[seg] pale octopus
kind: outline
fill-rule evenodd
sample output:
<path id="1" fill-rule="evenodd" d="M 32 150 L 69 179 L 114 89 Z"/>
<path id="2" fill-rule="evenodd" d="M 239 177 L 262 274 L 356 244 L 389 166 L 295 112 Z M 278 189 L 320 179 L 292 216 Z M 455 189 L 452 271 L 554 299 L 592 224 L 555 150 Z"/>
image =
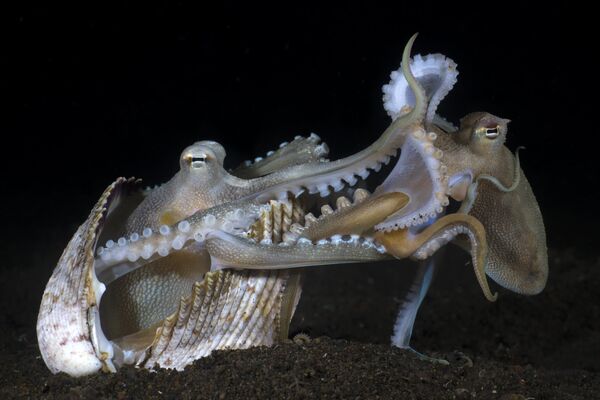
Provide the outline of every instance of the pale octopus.
<path id="1" fill-rule="evenodd" d="M 392 73 L 392 82 L 384 88 L 385 108 L 394 120 L 378 140 L 361 152 L 332 162 L 325 159 L 329 151 L 316 135 L 295 140 L 231 172 L 224 169 L 225 150 L 217 142 L 201 141 L 185 149 L 180 158 L 180 170 L 170 181 L 154 189 L 124 196 L 132 182 L 121 179 L 109 187 L 67 248 L 46 289 L 38 321 L 38 338 L 44 359 L 51 370 L 81 375 L 102 369 L 112 371 L 120 364 L 180 368 L 218 348 L 243 348 L 284 339 L 300 295 L 300 275 L 290 268 L 353 262 L 369 262 L 395 258 L 429 259 L 444 244 L 454 242 L 469 250 L 478 281 L 487 299 L 496 300 L 486 281 L 486 274 L 504 287 L 523 294 L 537 294 L 545 285 L 548 269 L 543 225 L 540 210 L 516 158 L 504 145 L 508 121 L 483 113 L 467 114 L 458 130 L 435 114 L 438 104 L 456 82 L 456 65 L 443 55 L 409 58 L 415 35 L 404 49 L 401 71 Z M 418 308 L 430 284 L 434 263 L 424 262 L 397 318 L 392 344 L 407 348 Z M 401 154 L 384 182 L 371 194 L 355 185 L 395 157 L 399 149 Z M 445 215 L 449 197 L 461 203 L 459 211 Z M 322 203 L 319 218 L 307 211 Z M 102 247 L 95 248 L 99 239 L 111 239 Z M 69 295 L 81 299 L 77 303 L 64 300 Z M 327 203 L 336 192 L 335 209 Z M 258 287 L 266 295 L 252 298 Z M 65 322 L 65 314 L 81 316 Z M 77 355 L 65 356 L 66 350 Z"/>

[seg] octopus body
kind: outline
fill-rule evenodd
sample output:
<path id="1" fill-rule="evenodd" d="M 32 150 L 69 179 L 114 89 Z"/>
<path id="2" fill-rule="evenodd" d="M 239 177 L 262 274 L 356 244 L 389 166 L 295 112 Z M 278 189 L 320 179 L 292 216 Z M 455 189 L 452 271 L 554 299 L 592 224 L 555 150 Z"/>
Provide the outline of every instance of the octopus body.
<path id="1" fill-rule="evenodd" d="M 402 258 L 429 259 L 444 244 L 454 242 L 470 251 L 476 276 L 487 299 L 495 300 L 486 280 L 486 273 L 503 286 L 524 293 L 535 293 L 543 287 L 547 270 L 544 231 L 536 201 L 517 161 L 503 145 L 507 122 L 487 114 L 473 114 L 464 118 L 459 131 L 436 114 L 437 106 L 456 81 L 456 65 L 442 55 L 410 58 L 414 36 L 404 50 L 401 69 L 392 74 L 392 82 L 384 87 L 384 106 L 394 121 L 372 145 L 353 155 L 334 161 L 327 160 L 328 148 L 316 135 L 297 138 L 231 172 L 224 169 L 225 149 L 215 141 L 200 141 L 182 151 L 179 170 L 170 181 L 152 190 L 135 191 L 136 181 L 121 178 L 109 186 L 65 250 L 45 290 L 38 319 L 38 338 L 43 359 L 53 372 L 64 371 L 76 377 L 101 370 L 112 371 L 124 364 L 180 369 L 215 349 L 268 345 L 287 338 L 287 330 L 301 292 L 300 267 Z M 431 264 L 425 264 L 398 319 L 392 344 L 407 348 L 418 307 L 429 285 Z M 395 164 L 391 172 L 372 194 L 356 186 L 393 159 Z M 450 197 L 463 203 L 458 212 L 446 213 Z M 526 233 L 535 237 L 530 242 L 515 240 Z M 506 216 L 520 220 L 506 224 Z"/>

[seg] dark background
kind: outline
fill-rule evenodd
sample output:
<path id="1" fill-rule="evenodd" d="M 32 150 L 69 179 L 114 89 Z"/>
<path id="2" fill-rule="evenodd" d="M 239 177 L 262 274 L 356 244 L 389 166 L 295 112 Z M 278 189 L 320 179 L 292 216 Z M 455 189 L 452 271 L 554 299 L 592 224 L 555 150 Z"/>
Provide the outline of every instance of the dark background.
<path id="1" fill-rule="evenodd" d="M 3 253 L 24 249 L 27 258 L 37 252 L 26 244 L 32 240 L 43 244 L 46 234 L 65 244 L 105 187 L 117 176 L 137 176 L 152 185 L 168 180 L 177 170 L 180 150 L 197 140 L 212 139 L 223 143 L 228 153 L 226 166 L 233 167 L 246 158 L 262 155 L 283 141 L 315 131 L 330 145 L 332 159 L 360 150 L 376 139 L 390 121 L 382 107 L 381 86 L 388 81 L 388 74 L 399 66 L 403 46 L 413 32 L 420 31 L 414 53 L 441 52 L 457 62 L 460 72 L 458 84 L 439 110 L 453 122 L 468 112 L 483 110 L 511 119 L 508 147 L 527 146 L 521 154 L 522 165 L 536 193 L 547 223 L 550 246 L 593 246 L 594 235 L 570 235 L 571 231 L 590 232 L 596 217 L 597 150 L 592 143 L 598 134 L 592 104 L 582 96 L 591 89 L 597 69 L 584 42 L 593 28 L 586 21 L 586 13 L 563 4 L 538 5 L 525 1 L 512 5 L 483 6 L 448 4 L 442 7 L 425 2 L 422 6 L 399 3 L 385 6 L 370 2 L 321 5 L 274 6 L 262 9 L 225 2 L 218 6 L 187 5 L 175 2 L 138 6 L 126 2 L 113 8 L 70 6 L 36 6 L 23 4 L 3 12 L 0 90 L 4 103 L 1 122 L 3 193 L 2 197 Z"/>
<path id="2" fill-rule="evenodd" d="M 397 1 L 386 5 L 373 1 L 315 5 L 305 2 L 267 7 L 198 1 L 132 4 L 39 6 L 24 2 L 8 7 L 0 4 L 0 163 L 2 186 L 0 200 L 0 398 L 151 398 L 156 397 L 225 398 L 472 398 L 599 398 L 600 267 L 597 246 L 599 159 L 597 93 L 597 13 L 577 8 L 576 3 L 483 1 L 434 3 Z M 409 262 L 306 269 L 304 291 L 290 331 L 333 338 L 301 347 L 291 344 L 245 351 L 220 352 L 201 360 L 181 374 L 124 370 L 120 373 L 76 380 L 49 373 L 38 352 L 35 324 L 43 289 L 64 247 L 106 186 L 119 176 L 137 176 L 151 186 L 168 180 L 177 170 L 180 151 L 197 140 L 214 139 L 227 149 L 226 167 L 234 167 L 245 159 L 263 155 L 284 140 L 316 132 L 331 146 L 331 159 L 351 154 L 373 142 L 390 122 L 381 102 L 381 87 L 398 67 L 405 42 L 418 30 L 414 53 L 443 53 L 458 63 L 459 81 L 439 110 L 454 123 L 467 112 L 486 111 L 511 120 L 507 146 L 512 150 L 522 144 L 521 163 L 542 208 L 548 236 L 550 276 L 546 289 L 537 297 L 520 296 L 501 289 L 499 302 L 485 302 L 464 253 L 451 246 L 415 323 L 414 348 L 452 360 L 449 369 L 418 361 L 405 352 L 388 347 L 393 320 L 417 264 Z M 457 349 L 473 359 L 473 365 L 466 369 L 451 357 Z"/>

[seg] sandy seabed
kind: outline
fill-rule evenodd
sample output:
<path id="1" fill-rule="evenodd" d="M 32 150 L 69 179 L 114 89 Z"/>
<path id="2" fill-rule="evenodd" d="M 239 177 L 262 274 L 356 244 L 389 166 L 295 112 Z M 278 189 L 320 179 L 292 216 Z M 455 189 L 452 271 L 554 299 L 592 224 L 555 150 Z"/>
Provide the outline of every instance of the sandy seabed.
<path id="1" fill-rule="evenodd" d="M 441 268 L 418 316 L 412 343 L 415 348 L 431 356 L 446 358 L 451 364 L 447 366 L 420 361 L 409 352 L 388 346 L 395 314 L 416 265 L 409 262 L 315 268 L 306 271 L 303 295 L 291 327 L 291 334 L 306 333 L 313 339 L 305 344 L 283 343 L 270 348 L 215 352 L 212 356 L 197 361 L 182 372 L 163 370 L 153 372 L 125 367 L 115 374 L 102 374 L 76 379 L 63 374 L 53 375 L 46 368 L 37 348 L 35 325 L 41 294 L 52 269 L 45 260 L 52 258 L 59 247 L 47 244 L 25 259 L 30 265 L 17 265 L 17 260 L 9 255 L 0 285 L 0 398 L 120 399 L 127 398 L 285 399 L 308 398 L 337 399 L 600 399 L 600 260 L 597 255 L 582 255 L 574 249 L 550 250 L 550 278 L 544 293 L 531 297 L 520 296 L 501 289 L 497 303 L 486 302 L 478 287 L 466 256 L 454 248 L 447 251 L 448 265 Z M 14 245 L 9 253 L 19 255 L 19 245 Z"/>

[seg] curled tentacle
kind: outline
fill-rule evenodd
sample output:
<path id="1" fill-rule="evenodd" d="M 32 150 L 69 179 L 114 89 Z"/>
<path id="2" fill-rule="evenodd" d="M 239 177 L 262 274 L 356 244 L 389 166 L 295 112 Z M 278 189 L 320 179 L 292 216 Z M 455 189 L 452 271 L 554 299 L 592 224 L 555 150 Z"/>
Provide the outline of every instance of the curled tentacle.
<path id="1" fill-rule="evenodd" d="M 425 56 L 415 55 L 413 59 L 409 60 L 411 73 L 419 83 L 429 99 L 425 119 L 427 123 L 445 122 L 443 119 L 435 114 L 438 106 L 442 99 L 450 92 L 457 80 L 458 72 L 456 68 L 456 64 L 450 59 L 440 54 L 430 54 Z M 415 95 L 401 71 L 394 71 L 390 74 L 391 79 L 390 83 L 383 86 L 383 92 L 384 108 L 392 118 L 392 120 L 404 114 L 408 108 L 414 107 L 415 99 Z"/>
<path id="2" fill-rule="evenodd" d="M 419 126 L 414 127 L 403 145 L 401 156 L 393 170 L 383 183 L 376 190 L 376 194 L 395 192 L 406 193 L 410 198 L 409 204 L 397 213 L 377 225 L 375 229 L 386 231 L 420 225 L 435 217 L 443 211 L 443 207 L 448 206 L 446 168 L 440 161 L 443 155 L 442 151 L 436 148 L 434 144 L 437 134 L 423 129 L 424 121 L 429 105 L 426 90 L 412 72 L 410 62 L 410 53 L 404 51 L 401 68 L 404 78 L 414 97 L 414 107 L 407 103 L 403 105 L 404 109 L 411 109 L 418 117 Z M 388 91 L 398 82 L 394 75 Z M 398 109 L 398 118 L 402 118 L 403 113 Z"/>
<path id="3" fill-rule="evenodd" d="M 374 238 L 385 246 L 386 251 L 398 258 L 403 258 L 411 256 L 418 259 L 425 259 L 431 256 L 442 246 L 450 242 L 457 236 L 466 234 L 470 243 L 470 249 L 474 271 L 479 284 L 486 298 L 491 301 L 496 301 L 497 294 L 492 294 L 486 279 L 486 269 L 488 249 L 485 230 L 482 224 L 474 217 L 464 214 L 452 214 L 443 217 L 419 233 L 412 233 L 409 228 L 386 233 L 378 232 Z"/>
<path id="4" fill-rule="evenodd" d="M 511 185 L 507 187 L 495 176 L 487 174 L 481 174 L 477 176 L 473 183 L 470 184 L 467 190 L 467 194 L 458 212 L 469 213 L 477 196 L 477 190 L 480 181 L 488 181 L 496 187 L 500 192 L 508 193 L 516 190 L 519 185 L 521 180 L 519 153 L 519 151 L 525 148 L 521 146 L 516 149 L 514 160 L 514 177 Z"/>

